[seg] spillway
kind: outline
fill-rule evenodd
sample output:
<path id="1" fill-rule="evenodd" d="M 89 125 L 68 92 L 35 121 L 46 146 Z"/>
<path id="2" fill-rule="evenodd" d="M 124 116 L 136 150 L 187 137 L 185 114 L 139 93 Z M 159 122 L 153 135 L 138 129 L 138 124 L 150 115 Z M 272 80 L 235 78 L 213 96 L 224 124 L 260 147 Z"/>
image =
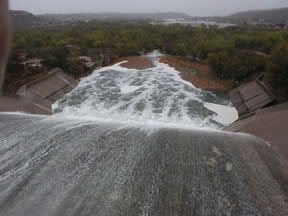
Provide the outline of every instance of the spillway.
<path id="1" fill-rule="evenodd" d="M 288 170 L 286 164 L 271 147 L 257 138 L 247 135 L 197 129 L 183 129 L 159 127 L 148 128 L 144 126 L 128 126 L 124 124 L 115 124 L 91 121 L 76 120 L 17 114 L 0 114 L 0 215 L 11 216 L 30 215 L 41 215 L 45 216 L 56 215 L 95 215 L 99 216 L 118 215 L 128 216 L 133 215 L 173 216 L 194 215 L 288 215 L 287 190 Z"/>
<path id="2" fill-rule="evenodd" d="M 288 216 L 288 164 L 275 152 L 271 146 L 256 138 L 248 135 L 229 133 L 218 130 L 236 119 L 235 110 L 226 99 L 222 99 L 212 91 L 197 89 L 192 84 L 183 80 L 175 69 L 160 63 L 157 58 L 158 54 L 154 52 L 147 58 L 153 58 L 154 68 L 139 70 L 122 68 L 121 63 L 97 70 L 90 76 L 82 79 L 78 87 L 57 102 L 53 107 L 55 114 L 51 116 L 32 115 L 20 113 L 0 113 L 0 216 L 129 216 L 265 216 L 269 215 Z"/>
<path id="3" fill-rule="evenodd" d="M 154 63 L 154 67 L 140 70 L 136 69 L 128 69 L 121 66 L 123 62 L 94 71 L 91 75 L 81 80 L 77 88 L 54 104 L 54 113 L 58 115 L 88 119 L 101 119 L 124 122 L 135 123 L 161 123 L 164 125 L 175 125 L 178 127 L 187 127 L 220 128 L 233 122 L 238 118 L 237 112 L 228 99 L 210 91 L 197 88 L 192 84 L 182 79 L 178 71 L 166 64 L 159 62 L 159 57 L 162 53 L 154 52 L 147 56 Z"/>

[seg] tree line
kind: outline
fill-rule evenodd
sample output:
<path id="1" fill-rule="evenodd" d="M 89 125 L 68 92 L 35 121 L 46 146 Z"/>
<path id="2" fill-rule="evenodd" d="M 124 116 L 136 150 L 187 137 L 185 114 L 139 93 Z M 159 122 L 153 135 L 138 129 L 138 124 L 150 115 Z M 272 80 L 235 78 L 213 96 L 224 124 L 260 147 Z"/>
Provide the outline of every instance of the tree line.
<path id="1" fill-rule="evenodd" d="M 286 61 L 286 59 L 275 60 L 280 56 L 274 53 L 284 53 L 288 42 L 288 31 L 252 31 L 234 27 L 225 29 L 220 29 L 216 27 L 207 28 L 203 26 L 199 28 L 195 28 L 190 26 L 172 25 L 168 26 L 160 25 L 152 25 L 145 23 L 138 23 L 130 24 L 110 22 L 91 22 L 89 23 L 80 23 L 76 25 L 56 27 L 41 27 L 15 31 L 12 47 L 14 51 L 20 49 L 32 50 L 33 49 L 44 49 L 46 50 L 42 57 L 47 65 L 64 67 L 71 73 L 78 68 L 73 61 L 64 60 L 70 55 L 64 47 L 68 45 L 74 45 L 80 47 L 85 55 L 85 50 L 92 49 L 103 51 L 108 50 L 112 53 L 115 58 L 132 55 L 137 55 L 141 52 L 146 52 L 157 49 L 169 55 L 186 56 L 210 64 L 218 78 L 222 79 L 233 80 L 240 82 L 254 73 L 267 70 L 267 82 L 275 86 L 275 81 L 270 81 L 279 77 L 275 72 L 275 64 L 282 68 L 286 64 L 281 64 L 277 61 Z M 271 57 L 264 57 L 271 55 Z"/>

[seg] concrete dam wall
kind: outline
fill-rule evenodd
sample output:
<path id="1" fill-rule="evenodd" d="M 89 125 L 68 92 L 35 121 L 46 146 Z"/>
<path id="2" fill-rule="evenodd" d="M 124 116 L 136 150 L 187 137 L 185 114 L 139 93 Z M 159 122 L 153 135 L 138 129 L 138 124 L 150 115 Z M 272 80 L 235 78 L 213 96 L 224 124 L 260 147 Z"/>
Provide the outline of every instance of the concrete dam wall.
<path id="1" fill-rule="evenodd" d="M 106 216 L 111 215 L 119 216 L 150 215 L 155 216 L 214 215 L 271 215 L 284 216 L 288 215 L 288 169 L 286 163 L 272 149 L 269 145 L 254 137 L 242 134 L 227 133 L 209 130 L 165 128 L 106 123 L 93 121 L 85 121 L 39 116 L 1 113 L 0 118 L 0 215 L 12 216 L 88 215 Z"/>

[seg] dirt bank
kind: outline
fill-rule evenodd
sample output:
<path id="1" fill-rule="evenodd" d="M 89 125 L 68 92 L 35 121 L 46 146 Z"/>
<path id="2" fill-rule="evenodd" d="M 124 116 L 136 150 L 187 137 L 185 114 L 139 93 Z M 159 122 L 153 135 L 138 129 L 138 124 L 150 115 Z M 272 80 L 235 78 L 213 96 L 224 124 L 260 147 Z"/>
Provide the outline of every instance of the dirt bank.
<path id="1" fill-rule="evenodd" d="M 128 61 L 127 63 L 123 63 L 121 66 L 126 68 L 133 69 L 140 69 L 138 70 L 150 68 L 154 66 L 151 60 L 151 59 L 143 57 L 134 56 L 130 56 L 128 57 L 123 57 L 116 60 L 112 63 L 115 64 L 124 61 Z"/>
<path id="2" fill-rule="evenodd" d="M 165 56 L 166 57 L 161 57 L 160 62 L 168 65 L 174 68 L 181 73 L 181 77 L 185 80 L 190 82 L 198 88 L 207 89 L 215 89 L 223 91 L 228 91 L 232 86 L 219 80 L 213 75 L 212 70 L 210 66 L 205 64 L 201 64 L 196 62 L 192 62 L 189 60 L 181 57 Z M 113 64 L 118 63 L 124 61 L 129 61 L 121 65 L 121 66 L 132 69 L 145 69 L 153 67 L 153 63 L 152 63 L 151 59 L 143 57 L 132 56 L 120 58 L 113 62 Z"/>
<path id="3" fill-rule="evenodd" d="M 177 71 L 181 72 L 181 77 L 185 80 L 190 82 L 195 86 L 198 88 L 207 89 L 216 89 L 220 90 L 225 91 L 229 90 L 231 87 L 230 85 L 224 84 L 224 82 L 219 80 L 213 75 L 211 67 L 208 65 L 195 62 L 191 62 L 190 60 L 180 57 L 176 57 L 166 56 L 160 59 L 160 62 L 163 63 L 170 65 L 168 66 L 174 67 Z"/>

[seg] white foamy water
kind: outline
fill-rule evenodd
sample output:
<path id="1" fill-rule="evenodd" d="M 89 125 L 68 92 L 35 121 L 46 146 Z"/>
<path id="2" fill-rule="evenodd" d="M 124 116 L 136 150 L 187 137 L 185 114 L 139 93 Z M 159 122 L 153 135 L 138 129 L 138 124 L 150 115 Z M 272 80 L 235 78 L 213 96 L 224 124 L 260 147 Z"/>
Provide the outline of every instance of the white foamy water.
<path id="1" fill-rule="evenodd" d="M 120 88 L 122 89 L 120 89 L 122 94 L 125 94 L 133 92 L 139 89 L 139 86 L 135 86 L 125 85 Z"/>
<path id="2" fill-rule="evenodd" d="M 169 125 L 177 125 L 180 127 L 195 127 L 218 128 L 233 122 L 237 119 L 237 111 L 229 105 L 229 101 L 218 98 L 214 93 L 198 89 L 190 83 L 181 79 L 180 73 L 173 68 L 166 64 L 160 63 L 158 57 L 162 55 L 158 50 L 147 55 L 147 58 L 152 58 L 155 66 L 152 68 L 140 70 L 121 67 L 122 62 L 111 66 L 102 68 L 94 71 L 92 75 L 81 80 L 79 86 L 70 93 L 55 103 L 53 108 L 56 115 L 88 119 L 95 119 L 107 121 L 114 121 L 127 123 L 162 124 Z"/>
<path id="3" fill-rule="evenodd" d="M 238 114 L 234 107 L 231 107 L 217 104 L 209 103 L 205 103 L 204 107 L 205 106 L 208 109 L 214 111 L 217 115 L 214 116 L 213 119 L 218 122 L 224 125 L 228 125 L 228 124 L 232 123 L 231 120 L 236 119 L 234 120 L 238 119 Z"/>

